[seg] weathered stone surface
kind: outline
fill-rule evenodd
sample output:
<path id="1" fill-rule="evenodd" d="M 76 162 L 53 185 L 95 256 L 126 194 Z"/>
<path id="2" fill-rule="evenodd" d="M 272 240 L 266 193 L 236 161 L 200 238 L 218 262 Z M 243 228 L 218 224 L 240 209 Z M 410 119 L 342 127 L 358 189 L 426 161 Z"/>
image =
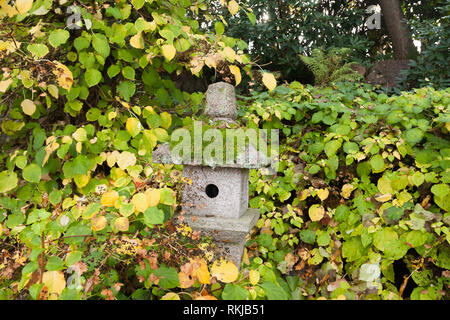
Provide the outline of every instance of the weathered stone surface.
<path id="1" fill-rule="evenodd" d="M 198 216 L 212 216 L 238 219 L 248 208 L 248 183 L 249 170 L 245 169 L 231 168 L 212 168 L 204 166 L 198 166 L 184 165 L 183 172 L 183 176 L 191 180 L 193 184 L 184 184 L 182 192 L 182 196 L 183 210 L 188 214 L 194 214 Z M 212 192 L 217 187 L 217 195 Z M 207 187 L 210 191 L 208 196 Z"/>
<path id="2" fill-rule="evenodd" d="M 191 215 L 183 214 L 183 222 L 188 224 L 195 230 L 199 230 L 204 234 L 212 237 L 214 241 L 231 242 L 236 243 L 241 241 L 249 233 L 256 223 L 260 215 L 258 209 L 248 209 L 239 219 L 225 219 L 221 217 L 211 217 Z"/>
<path id="3" fill-rule="evenodd" d="M 180 223 L 183 216 L 182 222 L 188 224 L 192 229 L 200 231 L 202 235 L 211 236 L 213 240 L 219 249 L 219 252 L 222 257 L 229 258 L 239 267 L 240 265 L 245 245 L 246 236 L 255 225 L 260 215 L 258 209 L 248 209 L 239 219 L 226 219 L 219 217 L 191 216 L 186 214 L 177 216 L 176 219 Z"/>
<path id="4" fill-rule="evenodd" d="M 373 85 L 380 85 L 386 87 L 397 87 L 397 82 L 396 84 L 397 79 L 400 75 L 401 71 L 410 68 L 409 64 L 409 60 L 384 60 L 376 63 L 372 68 L 367 77 L 367 82 Z"/>
<path id="5" fill-rule="evenodd" d="M 234 86 L 230 84 L 224 82 L 221 82 L 210 85 L 206 93 L 207 104 L 205 109 L 204 114 L 214 120 L 221 119 L 235 119 L 237 115 L 237 106 Z"/>

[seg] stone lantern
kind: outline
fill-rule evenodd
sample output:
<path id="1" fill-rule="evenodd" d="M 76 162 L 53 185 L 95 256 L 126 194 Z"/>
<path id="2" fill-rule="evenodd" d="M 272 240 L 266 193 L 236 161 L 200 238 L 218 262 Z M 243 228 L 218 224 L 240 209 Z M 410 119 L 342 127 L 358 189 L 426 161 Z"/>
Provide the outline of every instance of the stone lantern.
<path id="1" fill-rule="evenodd" d="M 240 163 L 235 162 L 226 164 L 210 165 L 183 160 L 173 161 L 168 144 L 164 144 L 153 152 L 153 163 L 183 163 L 183 176 L 191 180 L 191 184 L 184 184 L 182 191 L 182 198 L 183 222 L 191 226 L 193 230 L 199 230 L 205 235 L 209 235 L 219 248 L 220 254 L 229 258 L 239 267 L 245 246 L 246 236 L 256 223 L 260 215 L 258 209 L 249 209 L 249 169 L 268 166 L 268 161 L 264 156 L 256 153 L 260 160 L 252 163 L 248 162 Z M 237 111 L 234 86 L 223 82 L 219 82 L 209 86 L 206 94 L 207 104 L 204 114 L 213 120 L 232 121 L 236 119 Z M 257 150 L 246 147 L 245 152 L 247 156 Z"/>

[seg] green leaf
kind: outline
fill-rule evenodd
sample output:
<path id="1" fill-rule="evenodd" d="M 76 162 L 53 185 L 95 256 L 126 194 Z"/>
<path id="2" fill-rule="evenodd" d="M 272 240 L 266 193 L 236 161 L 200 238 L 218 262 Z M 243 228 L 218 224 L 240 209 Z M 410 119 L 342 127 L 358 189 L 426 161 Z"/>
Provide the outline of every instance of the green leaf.
<path id="1" fill-rule="evenodd" d="M 91 87 L 97 85 L 100 81 L 102 77 L 102 75 L 98 70 L 94 69 L 88 69 L 85 73 L 85 79 L 88 86 Z"/>
<path id="2" fill-rule="evenodd" d="M 123 81 L 118 85 L 117 89 L 119 93 L 126 101 L 130 101 L 131 98 L 134 94 L 136 89 L 135 85 L 133 82 L 126 80 L 128 81 Z"/>
<path id="3" fill-rule="evenodd" d="M 160 194 L 161 200 L 160 198 L 160 203 L 168 205 L 174 205 L 176 202 L 176 195 L 174 191 L 169 188 L 164 188 L 160 189 Z"/>
<path id="4" fill-rule="evenodd" d="M 108 68 L 107 73 L 110 78 L 111 78 L 115 77 L 118 73 L 119 74 L 121 69 L 119 65 L 112 65 Z"/>
<path id="5" fill-rule="evenodd" d="M 404 212 L 405 211 L 401 208 L 399 208 L 397 207 L 393 206 L 384 211 L 385 217 L 391 220 L 397 221 L 398 220 L 403 216 Z"/>
<path id="6" fill-rule="evenodd" d="M 66 258 L 66 264 L 67 266 L 71 266 L 77 262 L 81 260 L 82 256 L 82 252 L 80 251 L 74 251 L 70 253 L 69 253 Z"/>
<path id="7" fill-rule="evenodd" d="M 342 256 L 349 262 L 355 261 L 356 260 L 362 257 L 366 250 L 364 248 L 359 237 L 354 237 L 344 242 L 342 248 Z"/>
<path id="8" fill-rule="evenodd" d="M 240 286 L 232 283 L 228 283 L 224 288 L 222 294 L 223 301 L 224 300 L 244 300 L 248 298 L 248 291 L 243 288 Z"/>
<path id="9" fill-rule="evenodd" d="M 154 274 L 159 277 L 162 277 L 159 279 L 158 286 L 159 286 L 164 289 L 170 289 L 179 286 L 179 280 L 177 271 L 173 268 L 168 268 L 164 266 L 163 266 L 158 269 L 154 271 Z"/>
<path id="10" fill-rule="evenodd" d="M 92 40 L 92 44 L 94 48 L 103 58 L 107 58 L 109 56 L 110 52 L 110 47 L 107 39 L 103 34 L 99 34 L 97 33 L 93 35 Z"/>
<path id="11" fill-rule="evenodd" d="M 28 44 L 27 50 L 34 56 L 39 58 L 43 58 L 47 53 L 48 55 L 49 50 L 47 46 L 43 44 L 30 44 L 29 46 Z"/>
<path id="12" fill-rule="evenodd" d="M 9 191 L 17 187 L 18 181 L 17 174 L 14 172 L 9 173 L 8 171 L 3 171 L 1 172 L 0 173 L 0 193 L 4 193 Z"/>
<path id="13" fill-rule="evenodd" d="M 334 140 L 327 142 L 325 145 L 325 152 L 327 156 L 329 158 L 335 155 L 341 146 L 342 144 L 342 142 L 338 140 Z"/>
<path id="14" fill-rule="evenodd" d="M 385 167 L 385 164 L 384 160 L 381 155 L 377 154 L 370 159 L 370 164 L 374 173 L 377 173 L 383 171 Z"/>
<path id="15" fill-rule="evenodd" d="M 269 300 L 287 300 L 289 299 L 289 295 L 280 286 L 272 282 L 266 281 L 260 286 L 263 288 L 264 292 Z"/>
<path id="16" fill-rule="evenodd" d="M 51 32 L 50 32 L 48 40 L 51 45 L 56 48 L 57 47 L 62 44 L 67 43 L 65 42 L 69 39 L 70 35 L 68 31 L 63 29 L 57 29 L 59 30 L 54 30 Z"/>
<path id="17" fill-rule="evenodd" d="M 225 29 L 223 23 L 222 23 L 218 21 L 218 22 L 215 23 L 215 28 L 216 34 L 221 35 L 223 34 Z"/>
<path id="18" fill-rule="evenodd" d="M 446 184 L 438 184 L 432 186 L 431 191 L 436 197 L 443 198 L 447 196 L 450 192 L 450 187 Z"/>
<path id="19" fill-rule="evenodd" d="M 46 266 L 46 270 L 53 271 L 61 270 L 64 269 L 64 263 L 62 259 L 56 256 L 51 256 L 48 260 Z"/>
<path id="20" fill-rule="evenodd" d="M 314 244 L 315 240 L 315 235 L 314 231 L 308 230 L 301 230 L 299 234 L 301 240 L 306 243 L 310 244 Z"/>
<path id="21" fill-rule="evenodd" d="M 148 226 L 156 225 L 165 223 L 164 222 L 165 216 L 164 211 L 161 210 L 156 207 L 150 207 L 144 211 L 144 223 Z"/>
<path id="22" fill-rule="evenodd" d="M 414 128 L 406 131 L 404 134 L 405 139 L 409 144 L 414 145 L 420 142 L 423 138 L 424 134 L 422 130 L 418 128 Z"/>
<path id="23" fill-rule="evenodd" d="M 128 66 L 126 66 L 126 67 L 122 69 L 122 73 L 125 78 L 130 80 L 134 80 L 135 78 L 135 71 L 132 67 Z"/>
<path id="24" fill-rule="evenodd" d="M 81 36 L 74 40 L 74 46 L 77 51 L 80 51 L 84 49 L 89 48 L 90 44 L 90 40 L 85 37 Z"/>
<path id="25" fill-rule="evenodd" d="M 26 181 L 34 183 L 38 183 L 40 181 L 41 177 L 41 167 L 36 164 L 30 164 L 23 169 L 22 174 L 23 177 Z"/>

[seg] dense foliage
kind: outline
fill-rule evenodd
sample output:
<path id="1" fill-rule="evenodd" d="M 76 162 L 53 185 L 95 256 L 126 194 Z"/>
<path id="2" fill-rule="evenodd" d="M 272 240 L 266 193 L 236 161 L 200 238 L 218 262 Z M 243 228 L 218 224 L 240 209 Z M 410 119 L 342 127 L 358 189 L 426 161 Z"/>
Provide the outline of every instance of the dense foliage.
<path id="1" fill-rule="evenodd" d="M 449 215 L 450 183 L 450 91 L 424 88 L 389 98 L 366 85 L 340 83 L 329 87 L 304 86 L 297 82 L 276 87 L 274 75 L 262 72 L 260 78 L 269 91 L 253 91 L 250 96 L 240 96 L 238 126 L 281 129 L 280 167 L 276 175 L 266 175 L 264 170 L 251 170 L 250 206 L 260 208 L 262 216 L 248 239 L 240 271 L 231 263 L 213 259 L 215 244 L 186 226 L 173 224 L 172 217 L 180 208 L 180 190 L 184 183 L 181 166 L 152 164 L 151 153 L 157 145 L 169 141 L 172 131 L 199 119 L 205 103 L 203 92 L 186 93 L 176 88 L 176 77 L 186 71 L 199 75 L 207 66 L 228 82 L 238 85 L 244 72 L 253 77 L 246 42 L 225 36 L 226 20 L 211 21 L 206 2 L 185 0 L 81 1 L 66 14 L 73 1 L 21 0 L 13 4 L 0 0 L 0 66 L 0 120 L 1 124 L 0 169 L 0 299 L 403 299 L 448 299 L 450 259 Z M 224 10 L 234 17 L 241 13 L 254 23 L 251 8 L 233 1 L 221 1 Z M 214 32 L 202 32 L 198 20 L 214 23 Z M 68 28 L 68 18 L 80 27 Z"/>

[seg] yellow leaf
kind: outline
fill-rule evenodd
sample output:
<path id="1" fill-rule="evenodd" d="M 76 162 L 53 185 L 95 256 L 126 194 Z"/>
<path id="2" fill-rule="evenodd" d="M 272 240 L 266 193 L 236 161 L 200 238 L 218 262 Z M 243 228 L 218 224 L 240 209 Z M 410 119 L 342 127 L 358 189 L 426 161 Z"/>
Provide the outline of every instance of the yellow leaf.
<path id="1" fill-rule="evenodd" d="M 231 1 L 229 1 L 228 5 L 228 9 L 231 14 L 234 15 L 239 11 L 239 6 L 237 2 L 233 0 Z"/>
<path id="2" fill-rule="evenodd" d="M 206 296 L 199 296 L 194 299 L 195 300 L 216 300 L 218 299 L 213 296 L 209 295 L 204 295 Z"/>
<path id="3" fill-rule="evenodd" d="M 117 164 L 118 165 L 120 169 L 124 170 L 128 167 L 130 166 L 134 166 L 136 163 L 136 157 L 133 153 L 126 151 L 125 151 L 118 155 Z"/>
<path id="4" fill-rule="evenodd" d="M 386 202 L 390 200 L 391 200 L 392 196 L 389 192 L 388 194 L 380 195 L 379 196 L 375 196 L 375 200 L 379 202 Z"/>
<path id="5" fill-rule="evenodd" d="M 48 299 L 51 300 L 56 300 L 57 298 L 62 292 L 66 285 L 66 283 L 64 275 L 62 271 L 48 271 L 43 274 L 42 281 L 47 288 L 48 292 Z"/>
<path id="6" fill-rule="evenodd" d="M 22 101 L 21 105 L 22 109 L 25 114 L 30 116 L 33 115 L 36 110 L 36 106 L 35 104 L 32 100 L 26 99 Z"/>
<path id="7" fill-rule="evenodd" d="M 275 89 L 277 85 L 277 82 L 273 74 L 271 73 L 266 73 L 268 72 L 264 73 L 263 74 L 262 80 L 265 86 L 271 91 Z"/>
<path id="8" fill-rule="evenodd" d="M 72 136 L 75 140 L 79 142 L 83 142 L 87 140 L 87 133 L 85 129 L 83 128 L 78 128 L 72 135 Z"/>
<path id="9" fill-rule="evenodd" d="M 81 153 L 82 151 L 82 144 L 81 142 L 77 142 L 76 147 L 76 149 L 77 153 Z"/>
<path id="10" fill-rule="evenodd" d="M 342 196 L 346 199 L 348 199 L 349 198 L 351 194 L 354 189 L 354 186 L 351 184 L 345 184 L 342 188 Z"/>
<path id="11" fill-rule="evenodd" d="M 13 81 L 12 79 L 8 79 L 6 80 L 0 81 L 0 92 L 5 93 L 9 86 Z"/>
<path id="12" fill-rule="evenodd" d="M 162 52 L 165 58 L 170 61 L 171 60 L 173 59 L 176 53 L 176 50 L 174 46 L 170 44 L 168 45 L 163 45 L 162 48 Z"/>
<path id="13" fill-rule="evenodd" d="M 118 199 L 119 199 L 119 195 L 116 191 L 112 190 L 103 194 L 101 200 L 101 204 L 106 207 L 113 207 Z"/>
<path id="14" fill-rule="evenodd" d="M 126 124 L 126 129 L 130 134 L 133 137 L 137 136 L 140 132 L 142 128 L 142 126 L 140 122 L 137 118 L 131 117 L 127 119 Z"/>
<path id="15" fill-rule="evenodd" d="M 206 262 L 202 259 L 197 259 L 195 265 L 197 267 L 194 271 L 194 274 L 198 280 L 201 284 L 210 284 L 210 275 Z"/>
<path id="16" fill-rule="evenodd" d="M 114 151 L 106 155 L 106 160 L 109 167 L 113 167 L 116 163 L 120 154 L 117 150 Z"/>
<path id="17" fill-rule="evenodd" d="M 92 221 L 92 230 L 95 231 L 100 231 L 104 229 L 106 227 L 107 223 L 107 219 L 103 216 L 98 216 L 100 217 L 95 217 Z"/>
<path id="18" fill-rule="evenodd" d="M 238 67 L 234 65 L 230 65 L 229 68 L 231 73 L 234 75 L 235 79 L 235 86 L 238 86 L 240 84 L 241 80 L 241 73 L 239 67 Z"/>
<path id="19" fill-rule="evenodd" d="M 305 200 L 309 195 L 309 190 L 305 189 L 306 190 L 302 190 L 299 199 L 301 201 Z"/>
<path id="20" fill-rule="evenodd" d="M 168 293 L 161 297 L 161 300 L 181 300 L 178 294 L 171 292 Z"/>
<path id="21" fill-rule="evenodd" d="M 0 225 L 0 236 L 1 236 L 3 232 L 3 228 L 1 223 Z"/>
<path id="22" fill-rule="evenodd" d="M 323 201 L 327 199 L 329 195 L 329 190 L 327 189 L 320 189 L 316 190 L 318 197 Z"/>
<path id="23" fill-rule="evenodd" d="M 59 86 L 69 91 L 73 83 L 73 77 L 72 73 L 68 68 L 68 67 L 61 63 L 56 61 L 54 61 L 56 67 L 53 71 L 53 72 L 57 77 L 57 79 Z"/>
<path id="24" fill-rule="evenodd" d="M 16 6 L 19 13 L 20 14 L 24 14 L 28 12 L 31 8 L 33 4 L 33 0 L 16 0 Z"/>
<path id="25" fill-rule="evenodd" d="M 135 211 L 138 212 L 144 212 L 149 206 L 148 204 L 146 195 L 143 193 L 136 193 L 131 200 L 131 203 L 133 203 L 135 207 Z"/>
<path id="26" fill-rule="evenodd" d="M 448 130 L 450 133 L 450 122 L 447 122 L 446 125 L 447 132 Z"/>
<path id="27" fill-rule="evenodd" d="M 145 191 L 145 195 L 147 199 L 147 203 L 149 207 L 152 207 L 158 205 L 160 201 L 160 190 L 158 189 L 151 188 Z"/>
<path id="28" fill-rule="evenodd" d="M 128 231 L 129 227 L 129 222 L 128 218 L 124 217 L 120 217 L 115 220 L 115 226 L 118 231 L 120 231 L 124 232 Z"/>
<path id="29" fill-rule="evenodd" d="M 319 205 L 315 204 L 316 205 L 312 205 L 309 209 L 309 215 L 312 221 L 319 221 L 324 217 L 325 211 L 323 207 Z"/>
<path id="30" fill-rule="evenodd" d="M 135 48 L 139 49 L 143 49 L 144 47 L 144 41 L 142 36 L 142 32 L 138 32 L 138 33 L 130 38 L 130 45 Z"/>
<path id="31" fill-rule="evenodd" d="M 276 117 L 278 117 L 281 121 L 281 114 L 279 110 L 275 110 L 275 112 L 274 112 Z"/>
<path id="32" fill-rule="evenodd" d="M 260 273 L 256 270 L 250 270 L 249 275 L 250 282 L 252 285 L 256 285 L 259 282 L 260 278 Z"/>
<path id="33" fill-rule="evenodd" d="M 87 175 L 76 175 L 74 176 L 74 180 L 76 184 L 79 188 L 82 188 L 86 186 L 90 180 L 90 174 L 85 174 Z"/>
<path id="34" fill-rule="evenodd" d="M 238 268 L 236 266 L 233 262 L 225 260 L 226 259 L 219 259 L 221 260 L 216 260 L 213 264 L 211 268 L 211 275 L 217 278 L 217 280 L 222 281 L 220 282 L 228 283 L 232 282 L 236 280 L 239 274 Z"/>
<path id="35" fill-rule="evenodd" d="M 235 51 L 231 48 L 229 47 L 225 47 L 223 50 L 223 52 L 226 58 L 230 59 L 232 63 L 233 62 L 234 62 L 236 55 Z"/>

